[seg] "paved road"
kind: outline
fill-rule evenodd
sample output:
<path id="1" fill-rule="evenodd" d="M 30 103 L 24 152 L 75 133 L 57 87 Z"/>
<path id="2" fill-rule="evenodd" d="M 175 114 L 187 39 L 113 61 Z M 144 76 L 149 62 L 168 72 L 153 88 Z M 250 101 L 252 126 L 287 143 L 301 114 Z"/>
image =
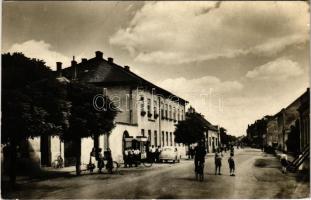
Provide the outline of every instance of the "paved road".
<path id="1" fill-rule="evenodd" d="M 85 174 L 80 177 L 74 177 L 58 178 L 25 184 L 21 186 L 20 190 L 14 194 L 15 198 L 97 198 L 299 198 L 308 196 L 308 184 L 304 184 L 298 183 L 293 175 L 284 175 L 280 172 L 278 162 L 272 157 L 264 157 L 260 151 L 253 149 L 246 149 L 237 151 L 235 157 L 237 168 L 236 177 L 229 176 L 229 171 L 227 161 L 228 155 L 224 156 L 223 160 L 222 175 L 214 175 L 213 157 L 206 157 L 205 174 L 205 178 L 204 182 L 195 181 L 193 170 L 193 161 L 184 161 L 178 164 L 162 164 L 147 169 L 142 167 L 137 169 L 126 170 L 117 175 L 99 174 Z M 260 160 L 266 161 L 270 159 L 272 161 L 265 167 L 258 167 L 254 166 L 254 162 Z"/>

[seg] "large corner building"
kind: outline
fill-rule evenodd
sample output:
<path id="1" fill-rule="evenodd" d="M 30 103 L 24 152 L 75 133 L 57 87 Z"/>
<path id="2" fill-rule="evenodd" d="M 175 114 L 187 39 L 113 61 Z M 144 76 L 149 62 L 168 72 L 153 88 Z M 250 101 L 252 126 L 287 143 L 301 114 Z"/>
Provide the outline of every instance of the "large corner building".
<path id="1" fill-rule="evenodd" d="M 103 59 L 103 52 L 97 51 L 94 58 L 88 59 L 82 59 L 80 63 L 72 59 L 71 66 L 62 69 L 61 63 L 57 62 L 57 73 L 62 76 L 66 77 L 67 79 L 92 84 L 102 88 L 103 95 L 107 95 L 114 103 L 117 107 L 119 111 L 115 120 L 116 126 L 111 133 L 107 133 L 97 138 L 88 138 L 82 139 L 82 153 L 81 158 L 82 164 L 88 163 L 90 153 L 94 145 L 105 150 L 110 147 L 114 160 L 119 162 L 123 160 L 123 152 L 126 147 L 139 148 L 144 152 L 146 144 L 157 146 L 176 146 L 183 153 L 185 152 L 184 145 L 174 143 L 174 136 L 175 124 L 179 121 L 185 119 L 185 108 L 187 101 L 156 85 L 144 79 L 131 71 L 129 66 L 120 66 L 113 62 L 113 58 Z M 63 151 L 60 150 L 67 166 L 73 164 L 74 153 L 70 147 L 71 144 L 65 142 Z"/>

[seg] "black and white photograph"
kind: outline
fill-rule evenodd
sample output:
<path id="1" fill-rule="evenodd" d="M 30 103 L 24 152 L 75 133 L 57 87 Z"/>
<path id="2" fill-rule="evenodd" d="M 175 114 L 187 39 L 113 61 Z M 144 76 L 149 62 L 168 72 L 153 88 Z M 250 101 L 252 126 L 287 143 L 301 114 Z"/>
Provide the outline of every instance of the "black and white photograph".
<path id="1" fill-rule="evenodd" d="M 1 6 L 1 198 L 6 199 L 310 199 L 310 1 L 65 1 L 19 1 L 3 0 Z"/>

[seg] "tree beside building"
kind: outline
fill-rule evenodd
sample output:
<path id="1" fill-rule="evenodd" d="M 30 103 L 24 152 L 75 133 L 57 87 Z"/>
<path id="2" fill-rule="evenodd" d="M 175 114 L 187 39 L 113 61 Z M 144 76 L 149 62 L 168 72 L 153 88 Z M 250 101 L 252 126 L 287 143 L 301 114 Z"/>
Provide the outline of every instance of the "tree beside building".
<path id="1" fill-rule="evenodd" d="M 1 138 L 4 145 L 2 150 L 4 158 L 5 170 L 9 172 L 11 183 L 15 184 L 16 169 L 19 165 L 17 162 L 17 155 L 22 153 L 25 154 L 23 147 L 27 140 L 37 137 L 47 137 L 51 135 L 55 135 L 63 131 L 65 119 L 63 113 L 69 110 L 63 96 L 66 92 L 62 82 L 53 78 L 50 70 L 46 67 L 44 62 L 36 59 L 30 59 L 18 52 L 13 54 L 2 54 L 2 73 L 3 77 L 2 82 L 2 131 Z"/>

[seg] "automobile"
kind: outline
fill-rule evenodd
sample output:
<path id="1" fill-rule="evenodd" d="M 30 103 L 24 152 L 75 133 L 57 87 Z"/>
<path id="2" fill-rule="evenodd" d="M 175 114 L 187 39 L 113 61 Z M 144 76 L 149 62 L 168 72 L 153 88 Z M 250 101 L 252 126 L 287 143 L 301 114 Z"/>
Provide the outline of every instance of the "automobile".
<path id="1" fill-rule="evenodd" d="M 166 161 L 164 162 L 172 161 L 173 163 L 178 162 L 180 162 L 180 154 L 177 148 L 175 147 L 163 147 L 163 148 L 159 156 L 160 163 L 161 162 Z"/>

